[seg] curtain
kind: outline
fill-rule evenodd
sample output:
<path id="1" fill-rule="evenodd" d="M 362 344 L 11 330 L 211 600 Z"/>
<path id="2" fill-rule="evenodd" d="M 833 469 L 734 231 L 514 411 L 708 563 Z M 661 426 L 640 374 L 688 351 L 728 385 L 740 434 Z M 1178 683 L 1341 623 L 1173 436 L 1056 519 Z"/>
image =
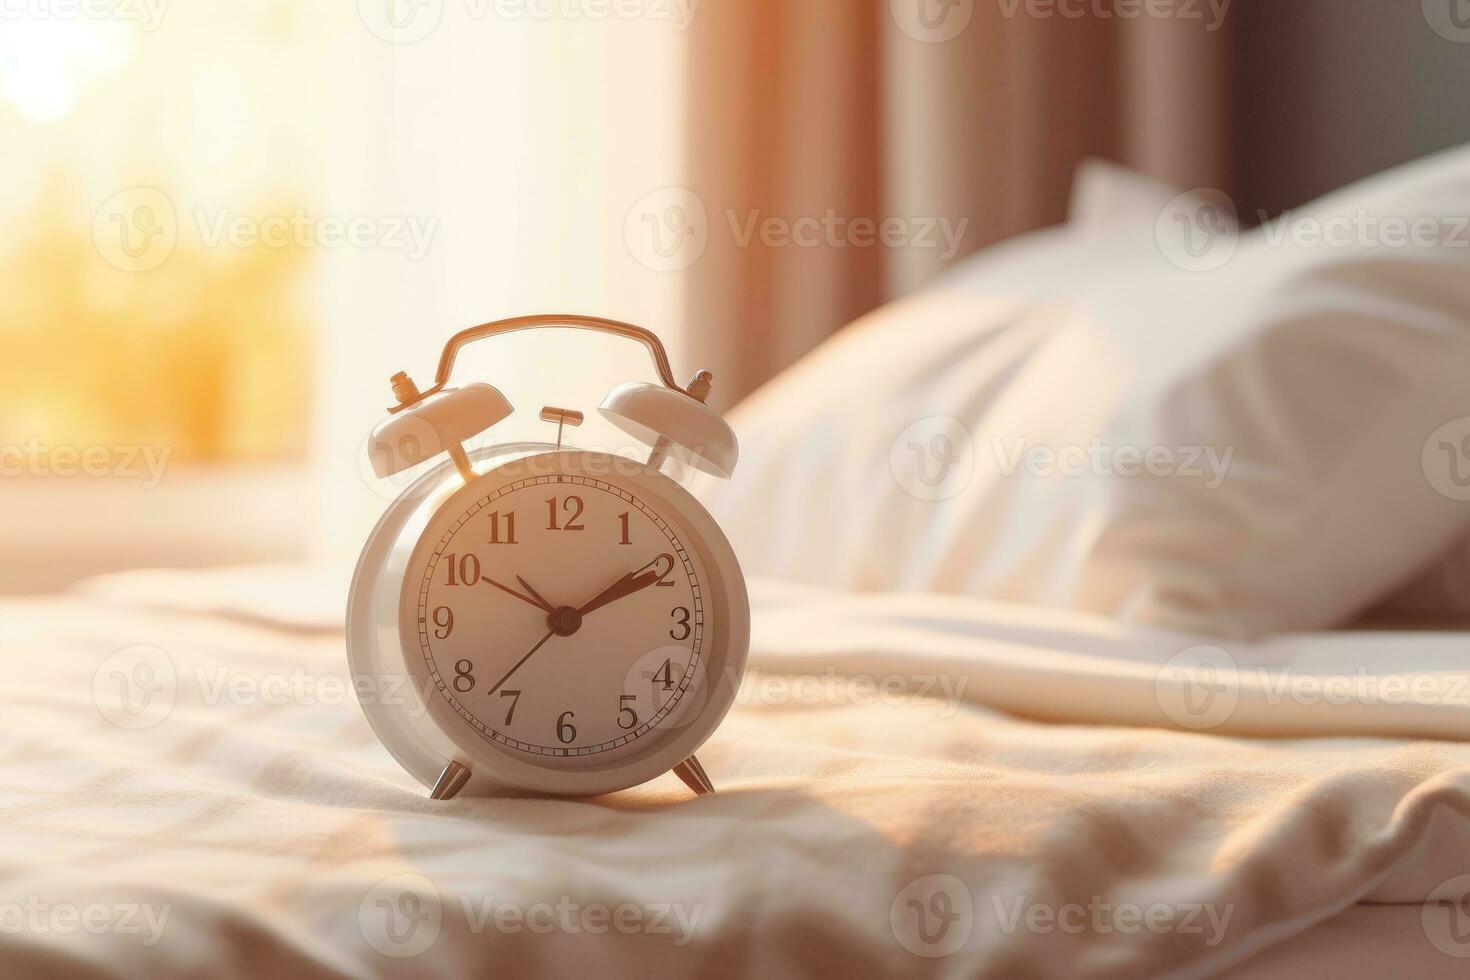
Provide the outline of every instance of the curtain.
<path id="1" fill-rule="evenodd" d="M 917 287 L 968 253 L 1010 236 L 1064 220 L 1073 170 L 1087 156 L 1104 156 L 1186 186 L 1220 186 L 1225 177 L 1227 27 L 1205 3 L 1175 6 L 1201 12 L 1200 19 L 1127 17 L 1108 0 L 798 0 L 704 0 L 689 32 L 687 116 L 689 189 L 706 212 L 706 242 L 685 276 L 690 349 L 699 364 L 718 370 L 716 402 L 726 407 L 862 313 Z"/>
<path id="2" fill-rule="evenodd" d="M 365 448 L 370 429 L 385 416 L 391 374 L 406 370 L 422 388 L 431 384 L 443 344 L 456 330 L 493 319 L 538 312 L 586 312 L 665 329 L 681 315 L 682 289 L 678 280 L 642 265 L 624 240 L 623 215 L 648 186 L 682 181 L 678 85 L 684 51 L 678 36 L 659 21 L 525 18 L 474 17 L 474 5 L 444 4 L 440 26 L 418 43 L 386 44 L 365 30 L 344 31 L 313 90 L 322 101 L 320 128 L 329 179 L 312 208 L 327 215 L 407 215 L 434 222 L 430 249 L 411 261 L 401 249 L 319 249 L 313 283 L 318 322 L 313 415 L 313 466 L 318 499 L 311 523 L 314 556 L 326 559 L 355 555 L 387 504 L 406 488 L 411 477 L 374 478 Z M 627 439 L 595 411 L 602 394 L 618 382 L 648 377 L 648 358 L 638 345 L 581 334 L 530 332 L 470 347 L 457 364 L 454 383 L 489 381 L 505 393 L 517 410 L 481 441 L 547 440 L 556 434 L 538 415 L 544 405 L 571 406 L 587 414 L 577 444 L 617 452 Z M 676 336 L 667 336 L 675 364 L 689 361 Z"/>

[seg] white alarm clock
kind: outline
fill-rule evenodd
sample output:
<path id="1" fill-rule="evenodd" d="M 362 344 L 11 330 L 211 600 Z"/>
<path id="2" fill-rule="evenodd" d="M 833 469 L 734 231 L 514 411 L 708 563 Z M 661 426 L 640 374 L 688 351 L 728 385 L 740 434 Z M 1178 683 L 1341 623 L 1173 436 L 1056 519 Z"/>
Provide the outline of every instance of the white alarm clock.
<path id="1" fill-rule="evenodd" d="M 368 440 L 375 474 L 384 478 L 444 455 L 393 502 L 368 539 L 354 574 L 347 610 L 347 653 L 366 716 L 388 751 L 438 799 L 522 790 L 568 795 L 602 794 L 633 786 L 672 770 L 697 794 L 714 791 L 694 754 L 729 711 L 743 675 L 749 644 L 749 603 L 742 573 L 724 533 L 694 497 L 661 470 L 671 453 L 720 479 L 731 476 L 739 453 L 733 431 L 705 402 L 713 376 L 701 371 L 685 389 L 676 385 L 664 347 L 652 332 L 626 323 L 575 315 L 541 315 L 500 321 L 461 331 L 444 348 L 433 387 L 421 393 L 405 373 L 391 379 L 397 404 Z M 584 419 L 576 410 L 545 406 L 540 417 L 558 427 L 556 444 L 512 443 L 468 453 L 462 444 L 513 414 L 507 399 L 489 384 L 446 387 L 458 352 L 471 341 L 536 327 L 579 327 L 637 340 L 647 347 L 661 382 L 617 386 L 600 404 L 601 414 L 651 448 L 646 460 L 563 447 L 561 434 Z"/>

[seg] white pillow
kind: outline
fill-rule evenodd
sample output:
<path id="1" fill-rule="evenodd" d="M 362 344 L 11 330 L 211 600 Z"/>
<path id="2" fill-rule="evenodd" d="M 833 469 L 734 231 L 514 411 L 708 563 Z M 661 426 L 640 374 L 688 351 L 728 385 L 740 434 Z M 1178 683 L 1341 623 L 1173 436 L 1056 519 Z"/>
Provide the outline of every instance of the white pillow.
<path id="1" fill-rule="evenodd" d="M 1430 624 L 1439 628 L 1464 627 L 1470 619 L 1470 537 L 1462 534 L 1455 542 L 1409 580 L 1368 611 L 1365 618 L 1369 623 L 1412 624 Z"/>
<path id="2" fill-rule="evenodd" d="M 931 289 L 867 316 L 750 398 L 732 416 L 744 455 L 734 482 L 703 488 L 709 506 L 728 528 L 748 572 L 841 587 L 951 591 L 1096 611 L 1172 627 L 1248 635 L 1336 624 L 1429 561 L 1463 525 L 1466 504 L 1436 490 L 1426 475 L 1425 442 L 1446 422 L 1470 415 L 1470 247 L 1388 245 L 1381 236 L 1424 219 L 1470 243 L 1455 219 L 1470 214 L 1470 149 L 1461 149 L 1368 180 L 1301 209 L 1290 228 L 1349 232 L 1343 245 L 1313 244 L 1273 225 L 1245 235 L 1224 267 L 1198 272 L 1229 254 L 1235 232 L 1216 212 L 1217 248 L 1201 256 L 1181 251 L 1170 234 L 1200 201 L 1162 208 L 1157 220 L 1045 231 L 984 254 Z M 1064 450 L 1075 476 L 1044 454 Z M 1137 476 L 1135 452 L 1149 452 L 1152 464 Z"/>
<path id="3" fill-rule="evenodd" d="M 1131 225 L 1153 228 L 1159 217 L 1171 203 L 1182 196 L 1182 189 L 1108 161 L 1089 158 L 1080 163 L 1074 176 L 1068 223 L 1068 227 L 1088 234 L 1107 235 Z M 1198 194 L 1185 195 L 1184 205 L 1202 206 L 1208 203 Z M 1222 215 L 1233 231 L 1237 226 L 1235 214 Z"/>
<path id="4" fill-rule="evenodd" d="M 1112 234 L 1119 225 L 1154 223 L 1181 192 L 1177 187 L 1106 161 L 1088 159 L 1079 166 L 1074 183 L 1069 226 L 1086 234 Z M 1365 621 L 1376 623 L 1427 623 L 1443 628 L 1446 624 L 1470 622 L 1470 534 L 1463 531 L 1453 544 L 1368 610 Z M 1225 217 L 1234 226 L 1235 215 Z M 1464 523 L 1470 527 L 1470 513 Z"/>

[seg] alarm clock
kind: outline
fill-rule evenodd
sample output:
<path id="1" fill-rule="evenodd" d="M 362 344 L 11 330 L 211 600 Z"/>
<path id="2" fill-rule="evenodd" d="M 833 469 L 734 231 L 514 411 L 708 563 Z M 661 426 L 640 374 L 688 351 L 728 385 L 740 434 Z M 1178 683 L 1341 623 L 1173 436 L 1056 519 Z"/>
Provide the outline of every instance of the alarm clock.
<path id="1" fill-rule="evenodd" d="M 538 315 L 499 321 L 463 330 L 447 341 L 433 386 L 423 391 L 403 372 L 390 379 L 396 403 L 367 440 L 374 474 L 383 479 L 435 460 L 389 506 L 363 548 L 352 582 L 347 609 L 347 650 L 358 698 L 375 733 L 397 761 L 438 799 L 521 791 L 586 797 L 626 789 L 672 770 L 698 795 L 714 790 L 695 754 L 731 708 L 743 674 L 749 646 L 749 604 L 742 572 L 725 534 L 698 501 L 663 469 L 671 457 L 719 479 L 731 477 L 739 450 L 732 428 L 705 403 L 714 377 L 700 371 L 685 388 L 676 384 L 664 346 L 652 332 L 631 324 L 580 315 Z M 639 341 L 650 354 L 659 383 L 633 382 L 615 387 L 600 403 L 601 414 L 649 449 L 646 457 L 580 450 L 566 445 L 562 436 L 585 420 L 573 407 L 543 406 L 539 417 L 556 428 L 556 443 L 498 443 L 471 451 L 465 444 L 513 415 L 503 393 L 485 382 L 448 386 L 456 356 L 469 343 L 514 331 L 547 327 L 575 327 Z"/>

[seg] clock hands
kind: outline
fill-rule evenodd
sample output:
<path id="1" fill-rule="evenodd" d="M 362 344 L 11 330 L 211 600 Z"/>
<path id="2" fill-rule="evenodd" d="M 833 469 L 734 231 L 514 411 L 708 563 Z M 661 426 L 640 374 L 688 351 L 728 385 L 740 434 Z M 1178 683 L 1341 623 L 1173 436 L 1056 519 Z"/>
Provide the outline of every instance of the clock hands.
<path id="1" fill-rule="evenodd" d="M 661 572 L 656 566 L 666 560 L 672 569 L 673 556 L 662 554 L 640 568 L 624 575 L 602 592 L 574 611 L 581 616 L 641 590 L 658 582 L 666 572 Z M 553 607 L 524 577 L 516 576 L 516 580 L 529 594 L 525 594 L 483 575 L 481 581 L 494 587 L 553 616 L 563 609 L 571 609 L 575 607 Z"/>
<path id="2" fill-rule="evenodd" d="M 658 582 L 664 574 L 655 567 L 666 558 L 672 568 L 673 556 L 659 555 L 655 559 L 638 569 L 623 576 L 602 592 L 578 609 L 577 613 L 584 617 L 591 612 L 615 601 L 637 592 Z"/>
<path id="3" fill-rule="evenodd" d="M 602 592 L 579 608 L 565 606 L 552 608 L 524 578 L 516 576 L 518 583 L 529 592 L 528 596 L 483 576 L 483 581 L 547 612 L 549 631 L 487 691 L 487 695 L 495 693 L 543 646 L 555 635 L 570 636 L 579 630 L 584 616 L 595 610 L 657 583 L 666 573 L 658 568 L 665 559 L 672 569 L 673 556 L 661 554 L 642 567 L 624 575 Z"/>
<path id="4" fill-rule="evenodd" d="M 550 611 L 552 608 L 548 602 L 521 576 L 516 576 L 518 583 L 545 609 Z"/>
<path id="5" fill-rule="evenodd" d="M 554 609 L 543 599 L 526 583 L 524 579 L 517 576 L 517 581 L 531 593 L 536 598 L 532 598 L 487 577 L 483 575 L 480 580 L 521 600 L 537 607 L 549 613 Z"/>
<path id="6" fill-rule="evenodd" d="M 500 689 L 502 685 L 542 647 L 557 631 L 551 630 L 546 634 L 513 666 L 486 693 L 493 694 Z"/>

